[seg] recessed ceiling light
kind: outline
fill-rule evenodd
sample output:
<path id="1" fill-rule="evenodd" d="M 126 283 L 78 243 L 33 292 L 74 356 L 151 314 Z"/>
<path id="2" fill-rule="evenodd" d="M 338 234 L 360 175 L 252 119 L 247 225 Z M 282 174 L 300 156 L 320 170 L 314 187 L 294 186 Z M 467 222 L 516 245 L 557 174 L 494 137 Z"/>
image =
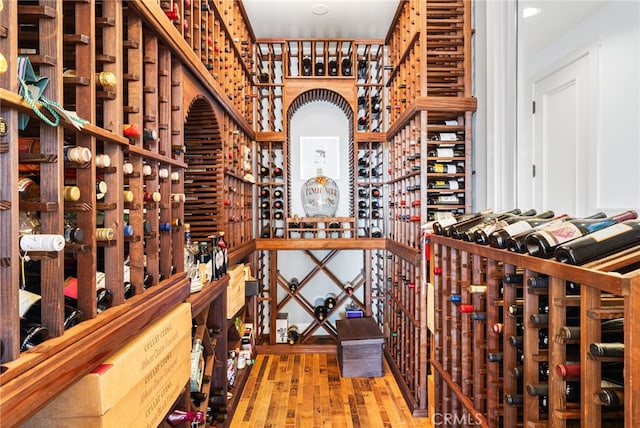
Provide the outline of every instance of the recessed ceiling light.
<path id="1" fill-rule="evenodd" d="M 541 11 L 541 9 L 536 7 L 527 7 L 523 9 L 523 18 L 525 18 L 532 17 L 538 15 Z"/>
<path id="2" fill-rule="evenodd" d="M 320 3 L 313 5 L 311 8 L 312 13 L 315 15 L 324 15 L 328 13 L 329 9 L 329 7 L 325 4 Z"/>

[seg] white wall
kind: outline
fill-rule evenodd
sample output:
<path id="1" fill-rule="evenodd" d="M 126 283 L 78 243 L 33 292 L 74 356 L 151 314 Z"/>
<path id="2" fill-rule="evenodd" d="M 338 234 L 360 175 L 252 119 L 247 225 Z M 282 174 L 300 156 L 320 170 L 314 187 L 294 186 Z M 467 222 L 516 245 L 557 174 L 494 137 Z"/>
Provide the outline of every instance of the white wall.
<path id="1" fill-rule="evenodd" d="M 290 152 L 290 170 L 291 214 L 299 213 L 300 217 L 304 215 L 300 196 L 301 186 L 305 183 L 300 174 L 300 137 L 339 137 L 340 144 L 339 161 L 339 177 L 332 177 L 336 182 L 340 190 L 339 206 L 335 216 L 349 216 L 349 178 L 350 174 L 349 167 L 350 154 L 349 149 L 349 122 L 343 111 L 333 104 L 323 101 L 316 101 L 304 105 L 298 109 L 289 124 L 290 132 L 289 148 Z M 332 156 L 328 155 L 327 162 L 331 162 Z"/>
<path id="2" fill-rule="evenodd" d="M 517 205 L 524 207 L 533 206 L 533 179 L 531 173 L 532 158 L 531 143 L 531 82 L 566 59 L 588 50 L 597 52 L 598 60 L 592 71 L 596 86 L 594 132 L 594 143 L 587 157 L 590 183 L 589 194 L 589 212 L 604 211 L 611 214 L 627 209 L 640 207 L 640 107 L 640 3 L 636 2 L 615 0 L 610 2 L 579 23 L 534 55 L 520 51 L 519 59 L 518 110 L 518 180 Z"/>
<path id="3" fill-rule="evenodd" d="M 595 150 L 589 156 L 593 197 L 590 210 L 611 213 L 640 206 L 640 87 L 640 3 L 635 1 L 612 0 L 579 23 L 569 28 L 567 33 L 554 39 L 553 44 L 535 56 L 523 51 L 517 23 L 517 0 L 501 1 L 479 0 L 474 2 L 474 94 L 478 99 L 478 110 L 475 116 L 474 131 L 474 210 L 490 207 L 495 209 L 526 208 L 533 207 L 532 151 L 530 143 L 531 117 L 531 99 L 527 93 L 528 84 L 534 76 L 544 74 L 544 69 L 581 49 L 597 45 L 598 54 L 597 75 L 598 91 Z M 518 48 L 515 52 L 509 40 L 518 40 Z M 516 183 L 512 189 L 507 183 Z M 510 80 L 517 75 L 517 82 Z"/>

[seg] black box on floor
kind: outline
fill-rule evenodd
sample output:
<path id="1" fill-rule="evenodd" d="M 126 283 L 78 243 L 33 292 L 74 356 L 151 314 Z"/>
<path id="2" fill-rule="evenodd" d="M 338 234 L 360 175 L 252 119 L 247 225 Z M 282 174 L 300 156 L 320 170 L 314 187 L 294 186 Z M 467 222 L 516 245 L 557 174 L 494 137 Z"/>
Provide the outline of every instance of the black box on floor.
<path id="1" fill-rule="evenodd" d="M 384 338 L 382 333 L 375 321 L 371 318 L 350 318 L 352 319 L 336 320 L 337 334 L 338 338 L 337 355 L 341 373 L 343 377 L 378 377 L 383 376 L 383 352 Z"/>

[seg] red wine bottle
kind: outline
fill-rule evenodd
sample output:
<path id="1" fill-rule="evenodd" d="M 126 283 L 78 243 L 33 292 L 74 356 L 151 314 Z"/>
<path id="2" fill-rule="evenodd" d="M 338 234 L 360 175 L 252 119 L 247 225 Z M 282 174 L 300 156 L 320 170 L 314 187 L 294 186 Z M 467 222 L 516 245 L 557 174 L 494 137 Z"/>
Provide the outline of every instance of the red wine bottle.
<path id="1" fill-rule="evenodd" d="M 568 217 L 567 214 L 563 214 L 552 218 L 543 218 L 538 216 L 528 219 L 524 219 L 508 225 L 501 229 L 498 229 L 491 233 L 488 238 L 488 243 L 491 247 L 503 249 L 507 247 L 507 242 L 509 237 L 530 231 L 535 228 L 550 222 L 562 219 Z"/>
<path id="2" fill-rule="evenodd" d="M 191 411 L 175 410 L 167 416 L 166 420 L 172 427 L 179 426 L 187 422 L 204 422 L 205 418 L 204 413 L 200 411 Z"/>
<path id="3" fill-rule="evenodd" d="M 521 213 L 521 209 L 515 209 L 510 211 L 499 213 L 494 213 L 482 215 L 464 222 L 456 223 L 451 225 L 449 229 L 450 236 L 455 239 L 462 239 L 463 233 L 489 221 L 499 218 L 505 218 L 510 215 L 517 215 Z"/>
<path id="4" fill-rule="evenodd" d="M 436 221 L 432 224 L 432 228 L 435 234 L 445 236 L 450 236 L 450 227 L 454 224 L 461 224 L 464 222 L 469 222 L 488 214 L 492 214 L 492 210 L 488 209 L 490 210 L 482 211 L 470 214 L 462 214 L 455 216 L 448 217 L 444 219 L 440 219 Z"/>
<path id="5" fill-rule="evenodd" d="M 567 217 L 563 215 L 558 219 L 552 219 L 547 223 L 540 224 L 533 228 L 513 235 L 507 238 L 506 247 L 509 251 L 520 253 L 524 253 L 527 251 L 526 242 L 526 238 L 531 234 L 537 231 L 543 230 L 547 228 L 553 227 L 562 222 L 569 220 L 574 220 L 574 218 Z M 584 218 L 588 219 L 601 219 L 606 217 L 605 212 L 599 212 Z"/>
<path id="6" fill-rule="evenodd" d="M 549 258 L 553 256 L 555 250 L 559 245 L 572 240 L 592 233 L 623 221 L 628 220 L 636 219 L 638 215 L 635 210 L 629 210 L 604 219 L 583 219 L 569 220 L 548 228 L 532 233 L 527 237 L 525 242 L 529 255 L 542 258 Z"/>
<path id="7" fill-rule="evenodd" d="M 501 224 L 507 224 L 510 222 L 517 221 L 518 218 L 535 216 L 537 213 L 535 209 L 531 209 L 517 215 L 507 214 L 503 214 L 479 224 L 463 233 L 461 238 L 465 241 L 470 242 L 477 242 L 478 239 L 486 238 L 487 233 L 492 231 Z M 485 231 L 487 232 L 482 232 L 482 235 L 478 235 L 478 232 Z"/>
<path id="8" fill-rule="evenodd" d="M 537 219 L 547 220 L 551 218 L 555 215 L 553 211 L 549 210 L 541 213 L 529 215 L 525 212 L 517 216 L 513 216 L 505 218 L 487 226 L 477 230 L 474 233 L 475 242 L 481 245 L 489 245 L 489 238 L 492 234 L 503 230 L 510 225 L 522 221 L 526 222 L 529 221 L 534 221 Z"/>
<path id="9" fill-rule="evenodd" d="M 605 228 L 558 246 L 554 254 L 557 261 L 574 265 L 581 265 L 588 262 L 608 256 L 640 244 L 640 222 L 631 220 L 609 226 Z"/>

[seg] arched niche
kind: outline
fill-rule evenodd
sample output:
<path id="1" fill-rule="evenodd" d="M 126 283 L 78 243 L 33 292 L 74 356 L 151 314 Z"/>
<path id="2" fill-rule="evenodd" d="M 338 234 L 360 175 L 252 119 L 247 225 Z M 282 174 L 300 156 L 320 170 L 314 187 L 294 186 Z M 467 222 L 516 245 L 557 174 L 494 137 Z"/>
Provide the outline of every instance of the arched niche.
<path id="1" fill-rule="evenodd" d="M 213 107 L 209 101 L 203 97 L 195 97 L 189 105 L 184 126 L 184 137 L 185 153 L 184 160 L 187 165 L 184 176 L 184 190 L 186 197 L 184 208 L 185 214 L 185 223 L 190 223 L 193 241 L 205 241 L 212 231 L 219 229 L 222 225 L 222 214 L 221 210 L 223 199 L 222 189 L 223 185 L 223 171 L 221 167 L 223 159 L 222 139 L 218 122 Z"/>
<path id="2" fill-rule="evenodd" d="M 301 172 L 307 167 L 301 162 L 309 162 L 308 157 L 301 156 L 301 144 L 305 144 L 315 137 L 338 137 L 338 153 L 328 152 L 326 162 L 330 167 L 324 174 L 336 180 L 340 190 L 340 202 L 336 216 L 353 216 L 354 210 L 354 159 L 355 155 L 354 140 L 354 112 L 349 102 L 339 93 L 327 89 L 319 88 L 309 90 L 298 95 L 289 105 L 287 112 L 287 140 L 286 155 L 288 179 L 288 201 L 287 205 L 290 216 L 297 214 L 304 216 L 300 195 L 301 186 L 306 179 Z M 337 175 L 330 172 L 337 171 Z"/>

